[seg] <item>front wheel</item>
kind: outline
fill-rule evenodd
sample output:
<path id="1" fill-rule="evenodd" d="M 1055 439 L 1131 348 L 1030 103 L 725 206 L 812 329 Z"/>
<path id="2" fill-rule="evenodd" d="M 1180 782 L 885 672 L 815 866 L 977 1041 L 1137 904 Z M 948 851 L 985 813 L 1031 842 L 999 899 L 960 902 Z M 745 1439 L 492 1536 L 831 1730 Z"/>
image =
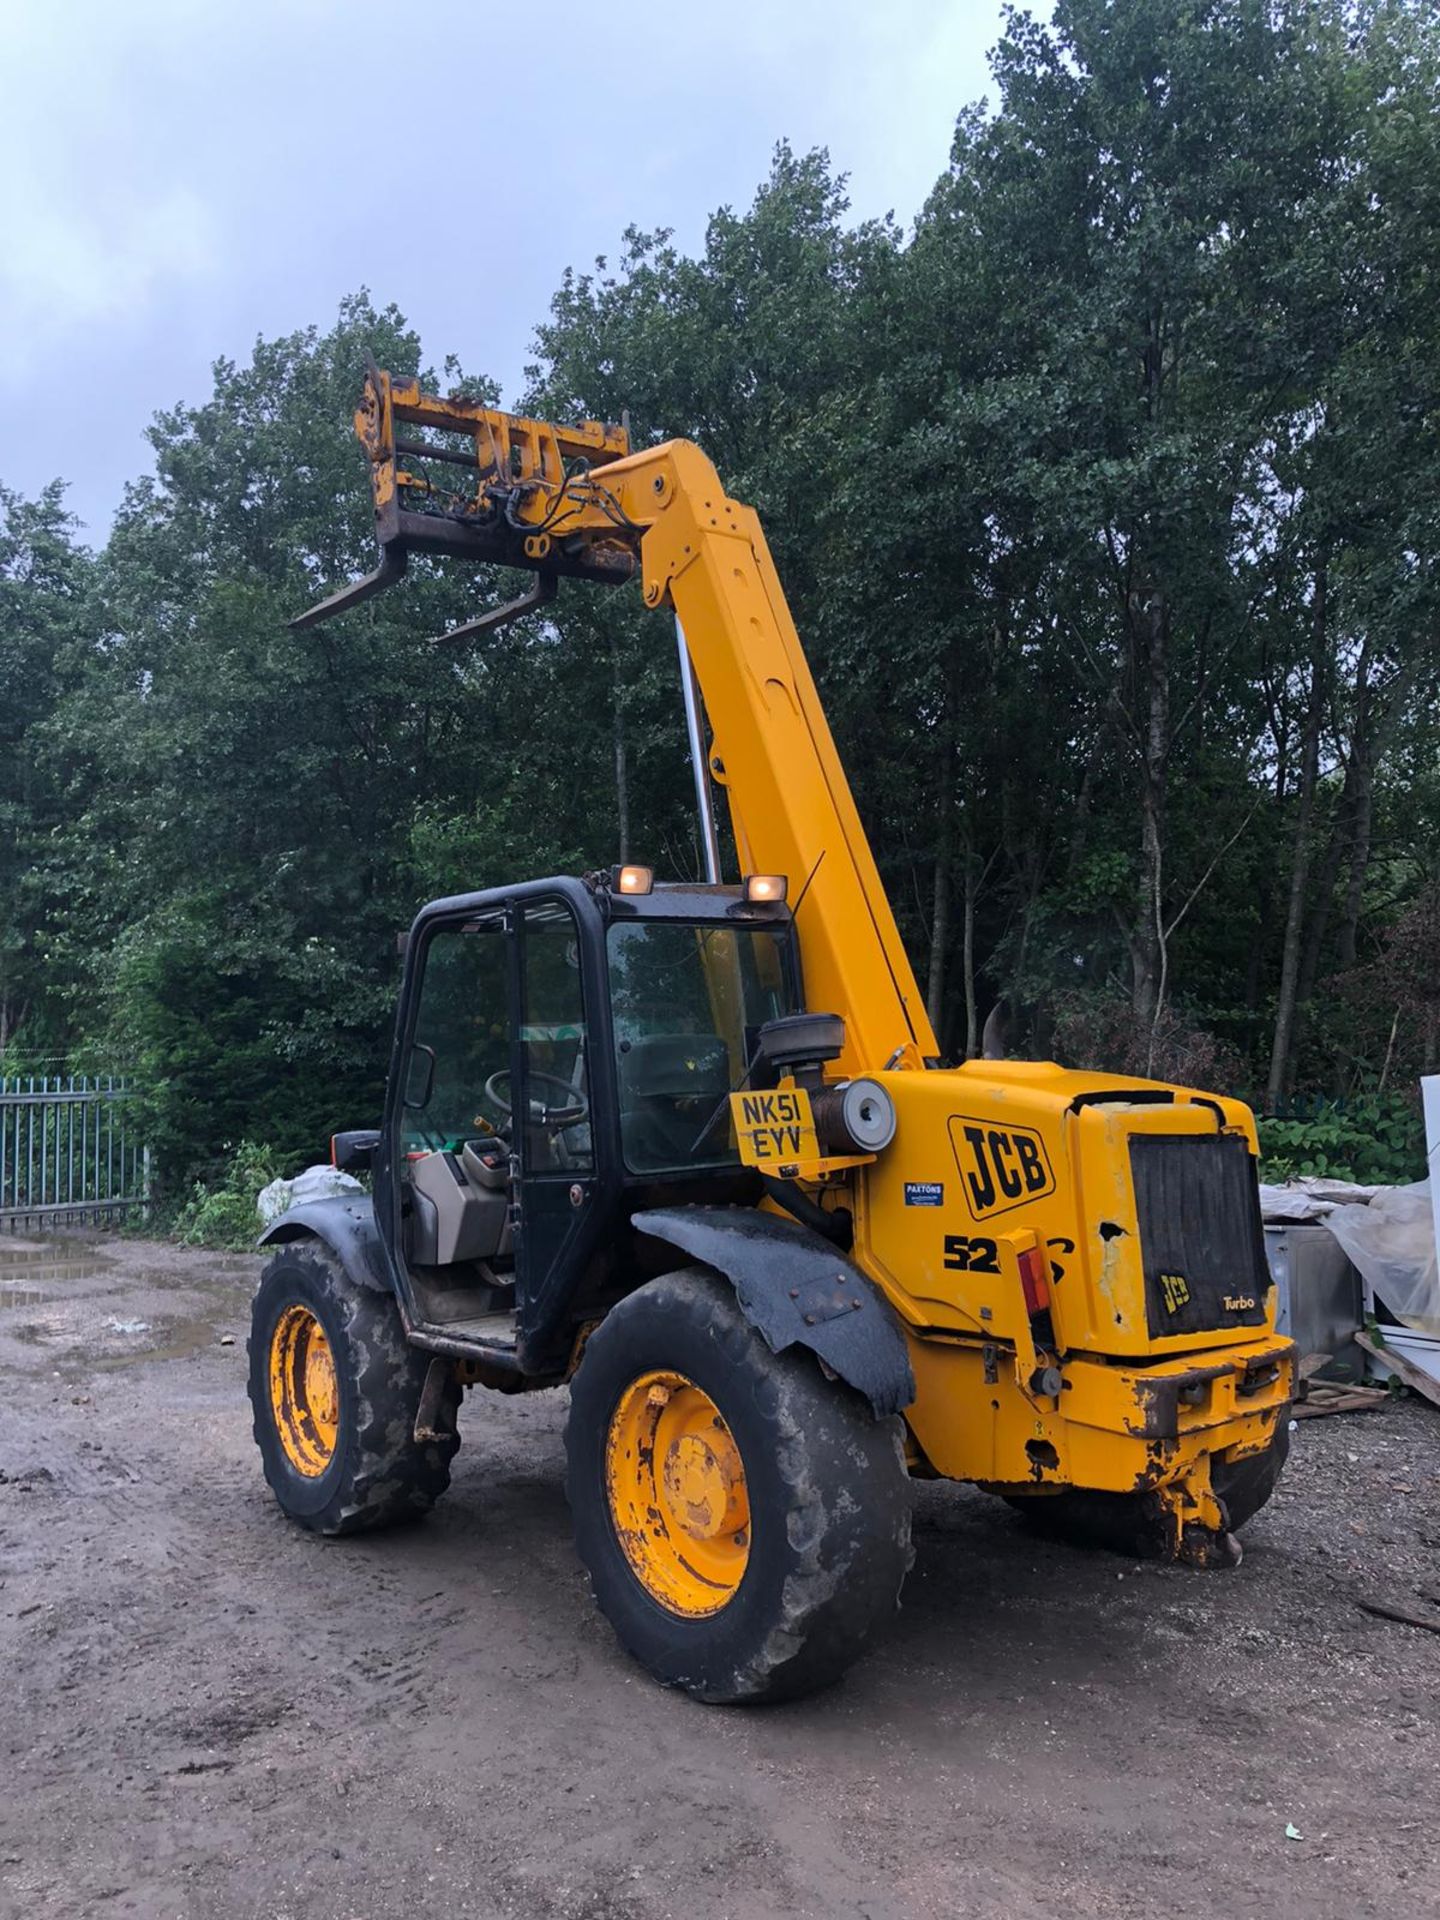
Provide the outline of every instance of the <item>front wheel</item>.
<path id="1" fill-rule="evenodd" d="M 590 1338 L 574 1382 L 566 1433 L 567 1485 L 577 1547 L 601 1607 L 623 1644 L 657 1679 L 711 1703 L 759 1702 L 798 1696 L 834 1681 L 857 1657 L 878 1622 L 894 1610 L 910 1559 L 910 1495 L 898 1419 L 877 1420 L 852 1388 L 824 1378 L 812 1354 L 791 1350 L 776 1356 L 746 1320 L 728 1283 L 704 1269 L 691 1269 L 653 1280 L 616 1306 Z"/>
<path id="2" fill-rule="evenodd" d="M 320 1534 L 356 1533 L 416 1517 L 429 1509 L 448 1485 L 451 1461 L 458 1447 L 458 1389 L 448 1380 L 432 1425 L 439 1437 L 417 1442 L 413 1428 L 430 1362 L 407 1342 L 395 1299 L 354 1281 L 333 1252 L 315 1240 L 283 1243 L 265 1268 L 252 1306 L 248 1385 L 256 1440 L 267 1480 L 282 1510 L 301 1526 Z"/>

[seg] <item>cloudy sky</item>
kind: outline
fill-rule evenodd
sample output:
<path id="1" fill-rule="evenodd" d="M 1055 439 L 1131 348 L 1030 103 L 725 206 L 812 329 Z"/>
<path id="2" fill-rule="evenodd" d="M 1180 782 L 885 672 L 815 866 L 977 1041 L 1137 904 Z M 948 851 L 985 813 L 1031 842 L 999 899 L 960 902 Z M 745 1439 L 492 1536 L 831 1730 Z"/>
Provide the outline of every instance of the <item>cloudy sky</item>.
<path id="1" fill-rule="evenodd" d="M 0 248 L 0 481 L 28 493 L 60 474 L 91 539 L 102 539 L 125 480 L 147 466 L 143 428 L 158 407 L 205 398 L 214 358 L 247 356 L 255 338 L 332 320 L 341 295 L 363 284 L 418 325 L 432 361 L 454 350 L 469 369 L 493 373 L 513 399 L 533 328 L 564 268 L 613 250 L 625 224 L 672 227 L 683 244 L 696 245 L 716 205 L 746 205 L 779 137 L 801 148 L 824 144 L 850 177 L 854 212 L 911 218 L 945 162 L 956 112 L 990 88 L 985 53 L 999 31 L 999 0 L 730 0 L 722 7 L 623 0 L 594 5 L 320 0 L 0 0 L 4 244 Z"/>

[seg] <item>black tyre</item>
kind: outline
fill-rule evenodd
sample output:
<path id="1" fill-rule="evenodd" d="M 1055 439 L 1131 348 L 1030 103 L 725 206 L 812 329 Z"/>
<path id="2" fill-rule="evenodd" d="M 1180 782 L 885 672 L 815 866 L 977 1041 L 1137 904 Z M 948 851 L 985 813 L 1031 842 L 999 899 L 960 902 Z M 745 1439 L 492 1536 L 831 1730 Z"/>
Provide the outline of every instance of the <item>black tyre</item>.
<path id="1" fill-rule="evenodd" d="M 1157 1499 L 1152 1495 L 1077 1490 L 1045 1495 L 1003 1495 L 1036 1532 L 1075 1544 L 1096 1546 L 1139 1558 L 1159 1556 L 1165 1549 L 1166 1530 Z M 1228 1531 L 1235 1534 L 1269 1501 L 1288 1456 L 1290 1438 L 1288 1405 L 1280 1414 L 1274 1436 L 1266 1450 L 1231 1461 L 1221 1457 L 1212 1462 L 1211 1487 L 1225 1511 Z"/>
<path id="2" fill-rule="evenodd" d="M 615 1307 L 589 1340 L 573 1386 L 566 1436 L 567 1484 L 577 1548 L 601 1608 L 627 1650 L 661 1681 L 711 1703 L 750 1703 L 796 1697 L 835 1681 L 854 1660 L 878 1623 L 894 1611 L 910 1558 L 910 1492 L 899 1419 L 875 1420 L 866 1402 L 843 1383 L 826 1380 L 812 1354 L 793 1349 L 776 1356 L 742 1315 L 729 1285 L 706 1269 L 690 1269 L 652 1281 Z"/>
<path id="3" fill-rule="evenodd" d="M 430 1358 L 408 1345 L 394 1298 L 353 1282 L 336 1256 L 316 1240 L 282 1244 L 262 1274 L 253 1305 L 248 1351 L 253 1428 L 268 1483 L 284 1513 L 309 1530 L 328 1535 L 357 1532 L 412 1519 L 427 1511 L 449 1485 L 450 1463 L 458 1447 L 458 1389 L 449 1381 L 432 1425 L 444 1437 L 418 1444 L 413 1429 Z"/>
<path id="4" fill-rule="evenodd" d="M 1212 1464 L 1212 1488 L 1225 1508 L 1231 1532 L 1239 1530 L 1266 1505 L 1274 1491 L 1288 1458 L 1290 1447 L 1290 1408 L 1288 1404 L 1281 1409 L 1271 1443 L 1262 1451 L 1233 1461 L 1221 1459 Z"/>

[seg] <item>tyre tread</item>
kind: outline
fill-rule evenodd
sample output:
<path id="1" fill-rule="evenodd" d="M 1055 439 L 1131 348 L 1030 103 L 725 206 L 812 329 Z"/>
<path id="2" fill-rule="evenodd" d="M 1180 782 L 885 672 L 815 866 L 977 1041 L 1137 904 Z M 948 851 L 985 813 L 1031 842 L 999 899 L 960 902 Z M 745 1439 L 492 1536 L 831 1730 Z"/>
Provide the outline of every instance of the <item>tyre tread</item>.
<path id="1" fill-rule="evenodd" d="M 296 1513 L 286 1504 L 284 1472 L 266 1442 L 271 1428 L 269 1409 L 261 1398 L 254 1330 L 250 1338 L 250 1387 L 254 1435 L 261 1452 L 266 1478 L 289 1517 L 326 1536 L 359 1533 L 399 1523 L 425 1514 L 448 1488 L 451 1463 L 460 1443 L 456 1424 L 459 1390 L 451 1387 L 439 1411 L 441 1439 L 420 1443 L 414 1439 L 413 1424 L 430 1357 L 408 1344 L 394 1297 L 354 1282 L 333 1250 L 316 1240 L 284 1245 L 262 1274 L 260 1289 L 285 1264 L 301 1264 L 339 1315 L 353 1362 L 356 1422 L 346 1446 L 346 1468 L 334 1497 L 315 1514 Z"/>
<path id="2" fill-rule="evenodd" d="M 848 1386 L 824 1380 L 812 1354 L 794 1349 L 775 1356 L 740 1310 L 729 1283 L 703 1267 L 663 1275 L 629 1298 L 688 1318 L 697 1332 L 715 1345 L 731 1378 L 743 1388 L 761 1422 L 774 1431 L 780 1476 L 791 1498 L 786 1530 L 791 1559 L 776 1610 L 759 1642 L 729 1672 L 692 1681 L 657 1675 L 707 1701 L 756 1703 L 797 1697 L 831 1683 L 852 1664 L 881 1618 L 896 1608 L 901 1585 L 912 1560 L 909 1487 L 899 1419 L 875 1420 L 868 1406 Z M 643 1661 L 646 1653 L 633 1642 L 626 1586 L 603 1577 L 590 1565 L 597 1603 L 622 1642 Z M 594 1334 L 585 1359 L 604 1361 L 610 1348 L 623 1351 L 628 1300 Z M 588 1495 L 569 1429 L 567 1490 L 573 1507 Z"/>

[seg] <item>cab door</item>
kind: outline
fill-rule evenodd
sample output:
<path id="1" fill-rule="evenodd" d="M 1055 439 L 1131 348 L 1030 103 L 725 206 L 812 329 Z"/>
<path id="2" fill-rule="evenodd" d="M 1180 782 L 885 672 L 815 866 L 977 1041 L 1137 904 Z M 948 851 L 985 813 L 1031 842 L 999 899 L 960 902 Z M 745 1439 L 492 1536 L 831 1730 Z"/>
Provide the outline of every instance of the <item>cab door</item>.
<path id="1" fill-rule="evenodd" d="M 506 907 L 492 899 L 470 911 L 432 922 L 418 935 L 410 955 L 385 1129 L 376 1163 L 375 1207 L 403 1296 L 420 1321 L 430 1317 L 415 1292 L 417 1268 L 433 1283 L 462 1286 L 473 1281 L 473 1260 L 478 1254 L 502 1271 L 509 1256 L 502 1187 L 480 1220 L 457 1203 L 451 1183 L 465 1192 L 457 1158 L 466 1146 L 499 1146 L 513 1056 L 515 1022 L 513 946 Z"/>
<path id="2" fill-rule="evenodd" d="M 572 906 L 561 896 L 517 900 L 513 917 L 518 1014 L 515 1055 L 519 1093 L 512 1148 L 515 1157 L 517 1302 L 521 1348 L 541 1346 L 554 1335 L 586 1261 L 597 1230 L 599 1181 L 596 1144 L 601 1130 L 593 1111 L 596 1030 L 585 980 L 587 943 Z"/>

